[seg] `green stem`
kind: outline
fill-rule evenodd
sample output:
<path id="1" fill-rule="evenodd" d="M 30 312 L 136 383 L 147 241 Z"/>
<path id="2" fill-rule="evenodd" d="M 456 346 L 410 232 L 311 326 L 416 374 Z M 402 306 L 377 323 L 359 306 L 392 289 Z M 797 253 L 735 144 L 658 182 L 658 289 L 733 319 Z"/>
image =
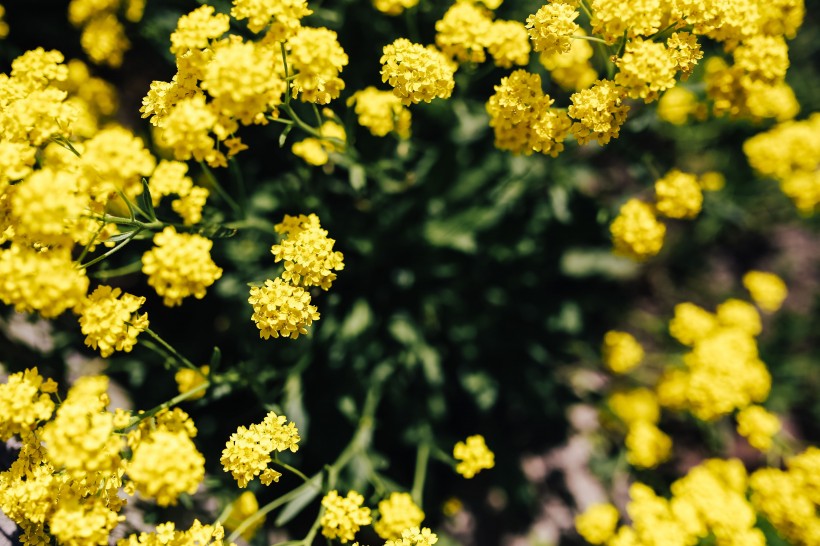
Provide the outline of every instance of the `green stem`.
<path id="1" fill-rule="evenodd" d="M 184 366 L 199 372 L 199 368 L 196 366 L 189 360 L 178 352 L 169 344 L 157 334 L 147 327 L 144 332 L 163 348 L 167 353 Z"/>
<path id="2" fill-rule="evenodd" d="M 278 458 L 278 453 L 274 457 L 273 462 L 278 465 L 296 475 L 301 478 L 305 483 L 311 480 L 303 473 L 294 467 L 283 462 Z"/>
<path id="3" fill-rule="evenodd" d="M 608 43 L 604 40 L 603 39 L 592 36 L 576 35 L 571 35 L 570 38 L 574 39 L 578 39 L 590 41 L 604 44 L 608 45 Z"/>
<path id="4" fill-rule="evenodd" d="M 582 9 L 585 13 L 591 22 L 593 16 L 590 8 L 587 4 L 586 0 L 581 0 L 580 5 Z"/>
<path id="5" fill-rule="evenodd" d="M 198 161 L 209 182 L 216 192 L 229 206 L 238 217 L 242 217 L 243 215 L 241 209 L 235 200 L 222 188 L 213 172 L 204 161 Z"/>
<path id="6" fill-rule="evenodd" d="M 61 137 L 51 137 L 51 140 L 61 146 L 73 153 L 76 157 L 80 157 L 81 155 L 71 143 L 65 137 L 59 136 Z"/>
<path id="7" fill-rule="evenodd" d="M 121 433 L 131 428 L 144 420 L 152 417 L 162 411 L 170 408 L 194 396 L 200 392 L 207 389 L 210 384 L 211 383 L 207 381 L 186 392 L 178 395 L 170 400 L 151 409 L 134 416 L 128 424 L 115 432 Z"/>
<path id="8" fill-rule="evenodd" d="M 127 244 L 143 230 L 142 228 L 137 228 L 127 237 L 117 245 L 101 255 L 84 264 L 78 264 L 78 269 L 85 269 L 103 260 L 117 252 Z"/>
<path id="9" fill-rule="evenodd" d="M 99 279 L 104 280 L 133 273 L 140 271 L 142 265 L 141 261 L 137 261 L 130 264 L 117 268 L 100 271 L 90 275 L 93 277 Z"/>
<path id="10" fill-rule="evenodd" d="M 230 535 L 225 542 L 229 544 L 236 540 L 246 529 L 270 512 L 283 505 L 300 495 L 310 487 L 320 487 L 316 482 L 321 480 L 321 473 L 317 473 L 308 481 L 284 495 L 272 501 L 244 520 Z"/>
<path id="11" fill-rule="evenodd" d="M 422 506 L 423 492 L 430 452 L 430 446 L 427 441 L 423 441 L 418 447 L 414 478 L 411 494 L 413 500 L 418 506 Z"/>
<path id="12" fill-rule="evenodd" d="M 289 106 L 291 98 L 291 76 L 289 73 L 289 69 L 287 59 L 287 53 L 285 43 L 284 41 L 280 43 L 280 51 L 281 51 L 284 70 L 285 76 L 285 80 L 287 84 L 286 94 L 285 95 L 284 106 Z"/>
<path id="13" fill-rule="evenodd" d="M 81 264 L 83 260 L 89 252 L 92 245 L 96 242 L 97 238 L 104 228 L 106 223 L 101 222 L 99 227 L 90 241 L 84 246 L 83 250 L 79 256 L 76 261 Z"/>

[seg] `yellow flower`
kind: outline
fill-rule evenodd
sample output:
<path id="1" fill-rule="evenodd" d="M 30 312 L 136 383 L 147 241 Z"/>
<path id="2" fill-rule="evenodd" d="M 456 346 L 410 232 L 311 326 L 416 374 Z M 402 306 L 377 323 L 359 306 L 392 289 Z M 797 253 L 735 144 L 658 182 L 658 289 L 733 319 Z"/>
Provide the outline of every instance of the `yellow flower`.
<path id="1" fill-rule="evenodd" d="M 138 334 L 146 329 L 149 323 L 146 312 L 140 315 L 136 312 L 145 302 L 145 297 L 137 297 L 127 293 L 123 293 L 120 288 L 114 288 L 100 284 L 83 302 L 79 311 L 79 321 L 82 333 L 86 335 L 85 344 L 95 349 L 99 349 L 101 356 L 108 357 L 115 351 L 130 352 L 136 343 Z"/>
<path id="2" fill-rule="evenodd" d="M 125 469 L 129 477 L 136 485 L 136 489 L 144 498 L 155 499 L 159 506 L 176 505 L 178 497 L 183 493 L 193 494 L 198 488 L 204 477 L 204 468 L 205 460 L 192 441 L 191 436 L 183 430 L 169 430 L 163 427 L 157 427 L 139 441 L 133 449 L 133 454 Z"/>
<path id="3" fill-rule="evenodd" d="M 335 271 L 344 269 L 344 257 L 341 252 L 333 250 L 335 240 L 327 237 L 328 231 L 321 228 L 319 217 L 314 214 L 294 216 L 285 215 L 283 222 L 276 225 L 275 230 L 284 237 L 280 243 L 270 248 L 276 262 L 284 261 L 285 269 L 281 277 L 285 282 L 304 287 L 318 286 L 328 291 L 336 277 Z"/>
<path id="4" fill-rule="evenodd" d="M 742 280 L 744 286 L 749 292 L 752 298 L 759 307 L 765 312 L 770 313 L 777 311 L 780 308 L 788 293 L 787 287 L 780 277 L 772 273 L 760 271 L 750 271 L 745 274 Z"/>
<path id="5" fill-rule="evenodd" d="M 449 59 L 433 46 L 426 47 L 411 42 L 405 38 L 400 38 L 384 47 L 382 56 L 380 60 L 382 81 L 390 84 L 395 95 L 400 98 L 405 105 L 422 102 L 430 102 L 435 98 L 449 98 L 454 88 L 454 77 L 455 68 Z"/>
<path id="6" fill-rule="evenodd" d="M 453 452 L 454 458 L 461 461 L 456 465 L 456 471 L 466 478 L 470 479 L 483 469 L 490 469 L 494 467 L 494 454 L 486 445 L 484 437 L 480 435 L 474 435 L 468 437 L 464 443 L 460 441 L 455 444 Z"/>
<path id="7" fill-rule="evenodd" d="M 715 171 L 708 171 L 701 174 L 698 178 L 698 182 L 703 191 L 718 191 L 725 186 L 725 178 L 722 173 Z"/>
<path id="8" fill-rule="evenodd" d="M 256 34 L 268 28 L 267 38 L 272 42 L 278 42 L 288 40 L 301 26 L 301 19 L 313 13 L 307 6 L 307 0 L 234 0 L 231 12 L 231 16 L 238 20 L 248 19 L 248 28 Z"/>
<path id="9" fill-rule="evenodd" d="M 575 516 L 575 527 L 579 534 L 588 542 L 592 544 L 602 544 L 608 541 L 615 533 L 619 516 L 618 511 L 612 504 L 606 503 L 592 504 L 581 514 Z"/>
<path id="10" fill-rule="evenodd" d="M 154 248 L 143 254 L 142 263 L 142 272 L 148 276 L 148 284 L 152 286 L 162 298 L 165 305 L 171 307 L 181 304 L 183 299 L 192 295 L 198 299 L 203 299 L 207 288 L 222 276 L 222 269 L 216 266 L 210 256 L 213 241 L 195 234 L 180 234 L 170 225 L 153 237 Z"/>
<path id="11" fill-rule="evenodd" d="M 738 433 L 747 438 L 751 446 L 762 452 L 767 452 L 771 448 L 772 442 L 772 438 L 781 428 L 781 424 L 779 418 L 775 415 L 770 413 L 760 406 L 755 405 L 751 405 L 738 412 L 736 417 Z"/>
<path id="12" fill-rule="evenodd" d="M 393 131 L 401 138 L 405 139 L 410 137 L 411 114 L 409 109 L 403 106 L 401 100 L 391 92 L 379 90 L 372 85 L 363 90 L 355 92 L 347 101 L 348 106 L 355 104 L 354 110 L 358 118 L 359 124 L 367 128 L 375 136 L 382 137 Z"/>
<path id="13" fill-rule="evenodd" d="M 658 102 L 657 109 L 657 114 L 660 119 L 674 125 L 685 125 L 691 115 L 695 114 L 698 110 L 698 104 L 696 95 L 688 89 L 678 86 L 668 89 L 668 90 L 662 94 Z"/>
<path id="14" fill-rule="evenodd" d="M 177 23 L 175 31 L 170 35 L 171 45 L 170 51 L 176 56 L 180 56 L 189 51 L 201 49 L 208 47 L 210 40 L 218 38 L 228 31 L 230 26 L 230 19 L 228 15 L 220 13 L 216 13 L 213 7 L 209 5 L 203 5 L 189 13 L 180 17 Z"/>
<path id="15" fill-rule="evenodd" d="M 524 24 L 517 21 L 498 20 L 493 22 L 490 30 L 485 39 L 487 51 L 492 55 L 494 64 L 499 67 L 510 68 L 514 65 L 524 66 L 528 64 L 531 50 L 528 32 Z"/>
<path id="16" fill-rule="evenodd" d="M 248 301 L 253 307 L 252 319 L 260 330 L 260 337 L 266 339 L 271 337 L 277 338 L 281 336 L 295 339 L 308 333 L 307 329 L 314 320 L 319 320 L 320 316 L 316 307 L 310 304 L 311 298 L 310 293 L 303 288 L 295 286 L 278 277 L 273 280 L 267 279 L 263 287 L 252 287 Z"/>
<path id="17" fill-rule="evenodd" d="M 249 481 L 261 473 L 260 480 L 266 485 L 278 480 L 281 474 L 274 470 L 266 467 L 272 461 L 270 454 L 274 451 L 297 451 L 300 438 L 297 428 L 293 422 L 285 424 L 287 420 L 284 415 L 278 415 L 274 412 L 269 412 L 263 421 L 258 424 L 253 424 L 248 428 L 241 426 L 232 434 L 223 451 L 220 461 L 225 471 L 230 472 L 241 488 L 246 487 Z"/>
<path id="18" fill-rule="evenodd" d="M 339 74 L 348 63 L 348 57 L 338 41 L 336 32 L 323 28 L 302 27 L 287 41 L 289 65 L 297 73 L 292 83 L 293 97 L 300 97 L 303 102 L 310 102 L 318 104 L 327 104 L 333 99 L 338 98 L 345 85 Z"/>
<path id="19" fill-rule="evenodd" d="M 425 528 L 413 527 L 402 531 L 401 537 L 395 540 L 388 540 L 385 544 L 385 546 L 432 546 L 438 542 L 438 538 L 436 534 L 432 532 L 430 528 Z"/>
<path id="20" fill-rule="evenodd" d="M 354 491 L 349 491 L 346 497 L 341 497 L 337 490 L 333 490 L 323 497 L 321 504 L 324 509 L 319 523 L 322 527 L 322 535 L 332 540 L 338 538 L 341 543 L 346 543 L 354 539 L 361 526 L 369 525 L 372 521 L 369 508 L 360 506 L 365 502 L 363 496 Z"/>
<path id="21" fill-rule="evenodd" d="M 481 63 L 485 61 L 485 46 L 494 29 L 490 13 L 485 8 L 478 6 L 471 2 L 461 2 L 453 4 L 435 25 L 436 33 L 436 44 L 443 53 L 461 62 Z"/>
<path id="22" fill-rule="evenodd" d="M 393 492 L 388 499 L 381 500 L 378 505 L 379 519 L 373 526 L 377 534 L 385 540 L 401 538 L 402 531 L 414 527 L 418 527 L 424 519 L 425 513 L 414 503 L 410 494 L 401 492 Z"/>
<path id="23" fill-rule="evenodd" d="M 372 0 L 374 8 L 387 15 L 396 16 L 394 15 L 399 15 L 407 9 L 414 7 L 418 4 L 419 0 Z"/>
<path id="24" fill-rule="evenodd" d="M 143 532 L 138 535 L 131 535 L 118 541 L 116 546 L 148 546 L 185 545 L 233 546 L 233 543 L 223 542 L 224 534 L 224 528 L 218 523 L 212 525 L 203 525 L 199 520 L 195 519 L 190 529 L 182 531 L 175 530 L 175 524 L 171 522 L 158 525 L 154 533 Z"/>
<path id="25" fill-rule="evenodd" d="M 717 317 L 711 313 L 692 303 L 686 302 L 675 306 L 673 319 L 669 322 L 669 331 L 671 335 L 681 343 L 685 345 L 692 346 L 698 341 L 704 339 L 717 329 L 718 325 Z"/>
<path id="26" fill-rule="evenodd" d="M 621 208 L 619 214 L 610 226 L 610 230 L 616 254 L 625 256 L 637 261 L 644 260 L 659 253 L 662 248 L 666 229 L 665 225 L 657 220 L 653 208 L 647 204 L 634 198 L 627 201 Z"/>
<path id="27" fill-rule="evenodd" d="M 615 77 L 615 83 L 625 88 L 631 98 L 642 98 L 647 103 L 656 100 L 662 91 L 674 87 L 677 68 L 676 61 L 664 44 L 636 38 L 627 43 L 625 50 L 622 56 L 615 61 L 619 69 Z"/>
<path id="28" fill-rule="evenodd" d="M 566 52 L 555 52 L 551 53 L 543 52 L 539 55 L 539 61 L 550 73 L 551 80 L 567 91 L 581 90 L 590 87 L 598 78 L 597 71 L 592 67 L 590 60 L 593 56 L 593 49 L 589 41 L 582 39 L 572 39 L 570 49 Z M 577 35 L 582 36 L 587 34 L 580 28 Z"/>
<path id="29" fill-rule="evenodd" d="M 631 335 L 625 332 L 613 331 L 609 331 L 604 335 L 603 354 L 603 359 L 606 366 L 615 373 L 625 373 L 635 368 L 642 361 L 644 354 L 643 349 L 639 342 Z"/>
<path id="30" fill-rule="evenodd" d="M 5 383 L 0 385 L 0 437 L 0 441 L 7 441 L 13 436 L 34 429 L 39 421 L 44 421 L 50 418 L 54 410 L 55 405 L 48 393 L 53 382 L 49 380 L 44 381 L 36 367 L 10 375 Z"/>
<path id="31" fill-rule="evenodd" d="M 702 191 L 695 175 L 673 169 L 655 182 L 656 206 L 657 211 L 667 217 L 679 219 L 694 218 L 701 210 L 703 199 Z"/>
<path id="32" fill-rule="evenodd" d="M 257 499 L 253 492 L 249 491 L 245 491 L 231 503 L 224 519 L 225 528 L 231 531 L 236 530 L 248 518 L 254 515 L 259 511 L 259 507 Z M 265 515 L 255 518 L 254 522 L 246 527 L 240 536 L 247 541 L 250 541 L 265 521 Z"/>
<path id="33" fill-rule="evenodd" d="M 607 400 L 607 404 L 614 414 L 630 427 L 634 424 L 640 422 L 657 423 L 660 417 L 660 408 L 658 403 L 658 399 L 654 392 L 644 387 L 640 387 L 626 391 L 615 391 Z"/>
<path id="34" fill-rule="evenodd" d="M 627 461 L 634 466 L 642 468 L 653 468 L 668 459 L 671 453 L 672 440 L 653 423 L 646 421 L 638 421 L 631 424 L 625 442 L 627 449 Z"/>
<path id="35" fill-rule="evenodd" d="M 745 301 L 736 299 L 728 299 L 717 307 L 716 313 L 720 326 L 737 328 L 752 336 L 756 336 L 760 334 L 762 330 L 762 325 L 760 316 L 756 308 L 751 304 Z"/>
<path id="36" fill-rule="evenodd" d="M 196 370 L 188 368 L 182 368 L 175 373 L 175 380 L 178 386 L 180 394 L 188 392 L 205 383 L 207 380 L 211 366 L 205 365 Z M 204 389 L 189 398 L 190 401 L 204 397 L 206 391 Z"/>
<path id="37" fill-rule="evenodd" d="M 580 27 L 574 21 L 579 15 L 578 10 L 572 5 L 565 3 L 546 3 L 536 13 L 528 16 L 526 22 L 526 26 L 535 52 L 543 52 L 548 54 L 566 52 L 570 51 L 572 36 L 578 34 Z"/>
<path id="38" fill-rule="evenodd" d="M 571 130 L 579 144 L 584 144 L 594 139 L 600 144 L 607 144 L 611 139 L 619 136 L 620 127 L 625 121 L 630 107 L 621 103 L 625 92 L 610 80 L 598 80 L 590 87 L 575 93 L 570 97 L 572 103 L 568 109 L 568 115 L 576 121 L 572 125 Z"/>
<path id="39" fill-rule="evenodd" d="M 661 24 L 665 25 L 664 18 L 666 7 L 661 0 L 635 0 L 628 3 L 619 3 L 606 0 L 592 0 L 590 8 L 593 14 L 591 22 L 593 34 L 601 34 L 607 42 L 612 43 L 621 37 L 626 33 L 628 37 L 641 36 L 649 36 L 661 30 Z"/>

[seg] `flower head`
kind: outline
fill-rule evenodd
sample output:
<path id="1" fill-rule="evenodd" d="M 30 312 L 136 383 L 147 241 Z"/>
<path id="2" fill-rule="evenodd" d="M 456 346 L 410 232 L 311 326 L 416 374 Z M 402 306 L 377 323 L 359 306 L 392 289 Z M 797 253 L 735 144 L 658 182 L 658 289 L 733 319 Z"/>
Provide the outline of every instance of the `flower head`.
<path id="1" fill-rule="evenodd" d="M 494 454 L 486 445 L 484 437 L 480 435 L 474 435 L 468 437 L 465 442 L 457 442 L 454 447 L 453 454 L 454 458 L 461 461 L 456 465 L 456 471 L 467 479 L 474 477 L 480 470 L 493 468 L 495 463 L 494 458 Z"/>
<path id="2" fill-rule="evenodd" d="M 322 500 L 323 513 L 320 519 L 320 524 L 322 528 L 322 534 L 329 539 L 338 539 L 342 544 L 354 540 L 356 534 L 362 526 L 369 525 L 372 520 L 369 507 L 362 507 L 364 500 L 363 496 L 354 491 L 349 491 L 346 497 L 340 496 L 337 490 L 331 490 Z"/>
<path id="3" fill-rule="evenodd" d="M 455 68 L 449 59 L 433 46 L 426 47 L 411 42 L 405 38 L 400 38 L 384 47 L 383 54 L 380 60 L 382 67 L 381 71 L 382 81 L 390 84 L 395 95 L 400 98 L 405 105 L 422 102 L 430 102 L 435 98 L 449 98 L 454 87 L 454 77 Z"/>
<path id="4" fill-rule="evenodd" d="M 425 513 L 414 503 L 409 493 L 393 492 L 388 499 L 380 501 L 378 505 L 379 519 L 373 526 L 377 534 L 385 540 L 401 538 L 403 530 L 419 526 L 424 519 Z"/>
<path id="5" fill-rule="evenodd" d="M 85 344 L 100 351 L 101 356 L 108 357 L 115 351 L 130 352 L 135 344 L 138 334 L 148 327 L 147 312 L 140 315 L 136 312 L 145 302 L 145 297 L 137 297 L 127 293 L 123 293 L 120 288 L 114 288 L 100 284 L 86 299 L 81 306 L 79 320 L 82 332 L 86 335 Z"/>
<path id="6" fill-rule="evenodd" d="M 650 205 L 633 198 L 621 207 L 619 214 L 609 227 L 611 233 L 616 253 L 640 261 L 658 254 L 663 246 L 666 229 L 665 225 L 658 221 L 653 209 Z"/>

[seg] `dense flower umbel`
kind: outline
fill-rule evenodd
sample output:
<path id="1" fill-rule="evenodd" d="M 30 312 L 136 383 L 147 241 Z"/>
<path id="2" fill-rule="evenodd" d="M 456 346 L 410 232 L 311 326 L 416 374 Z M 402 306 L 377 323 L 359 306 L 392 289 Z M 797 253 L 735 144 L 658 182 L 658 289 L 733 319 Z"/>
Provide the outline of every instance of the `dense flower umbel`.
<path id="1" fill-rule="evenodd" d="M 50 379 L 45 380 L 39 375 L 37 367 L 9 375 L 6 383 L 0 385 L 0 441 L 7 441 L 13 436 L 34 429 L 40 421 L 44 421 L 50 418 L 54 410 L 55 406 L 50 394 L 56 391 L 56 384 Z"/>
<path id="2" fill-rule="evenodd" d="M 491 55 L 496 66 L 510 68 L 514 65 L 524 66 L 528 64 L 531 47 L 527 30 L 523 22 L 498 20 L 493 22 L 489 34 L 485 39 L 487 50 Z"/>
<path id="3" fill-rule="evenodd" d="M 750 405 L 736 414 L 737 430 L 739 434 L 747 438 L 750 445 L 759 451 L 766 452 L 770 450 L 772 445 L 772 438 L 781 428 L 781 424 L 779 418 L 762 407 L 757 405 Z"/>
<path id="4" fill-rule="evenodd" d="M 425 513 L 414 503 L 410 494 L 402 492 L 393 492 L 388 499 L 381 500 L 378 505 L 379 520 L 373 524 L 374 529 L 380 537 L 387 540 L 392 539 L 400 539 L 404 530 L 414 527 L 418 527 L 424 519 Z"/>
<path id="5" fill-rule="evenodd" d="M 148 284 L 152 286 L 163 299 L 164 304 L 168 306 L 180 305 L 183 299 L 192 295 L 198 299 L 205 297 L 206 289 L 222 276 L 222 269 L 216 266 L 210 256 L 213 241 L 195 234 L 179 234 L 171 225 L 154 236 L 153 240 L 155 247 L 144 254 L 142 260 L 142 272 L 148 276 Z"/>
<path id="6" fill-rule="evenodd" d="M 618 138 L 621 125 L 625 122 L 630 106 L 621 103 L 626 92 L 610 80 L 598 80 L 590 87 L 573 94 L 570 98 L 572 104 L 568 108 L 568 115 L 576 121 L 572 124 L 571 131 L 580 145 L 595 139 L 600 144 L 606 144 L 613 138 Z"/>
<path id="7" fill-rule="evenodd" d="M 288 41 L 289 52 L 288 61 L 297 74 L 293 82 L 293 97 L 299 97 L 302 101 L 325 105 L 339 96 L 345 85 L 339 74 L 348 63 L 348 57 L 339 43 L 336 33 L 326 28 L 316 28 L 302 27 Z"/>
<path id="8" fill-rule="evenodd" d="M 401 532 L 401 537 L 395 540 L 388 540 L 384 546 L 432 546 L 438 542 L 438 538 L 436 534 L 432 532 L 430 528 L 426 528 L 412 527 Z"/>
<path id="9" fill-rule="evenodd" d="M 260 337 L 266 339 L 270 337 L 277 338 L 281 336 L 296 339 L 300 336 L 308 333 L 307 327 L 320 318 L 317 308 L 310 304 L 311 298 L 310 293 L 303 288 L 295 286 L 278 277 L 273 280 L 267 279 L 263 287 L 251 287 L 249 301 L 253 307 L 252 319 L 260 330 Z"/>
<path id="10" fill-rule="evenodd" d="M 337 539 L 342 543 L 346 543 L 354 539 L 361 526 L 369 525 L 372 521 L 369 508 L 363 507 L 364 497 L 355 491 L 349 491 L 346 497 L 340 496 L 337 490 L 332 490 L 323 498 L 321 503 L 324 510 L 320 519 L 320 524 L 322 528 L 322 534 L 329 539 Z"/>
<path id="11" fill-rule="evenodd" d="M 436 44 L 443 53 L 462 63 L 466 62 L 481 63 L 485 61 L 485 48 L 493 27 L 491 13 L 486 9 L 471 2 L 461 2 L 453 4 L 435 25 L 436 32 Z"/>
<path id="12" fill-rule="evenodd" d="M 230 472 L 240 487 L 245 488 L 250 481 L 260 474 L 260 481 L 266 485 L 278 480 L 281 474 L 274 470 L 266 467 L 272 461 L 270 454 L 274 451 L 281 452 L 287 450 L 294 452 L 298 451 L 298 442 L 301 440 L 294 422 L 286 423 L 287 419 L 284 415 L 278 415 L 274 412 L 269 412 L 263 421 L 258 424 L 253 424 L 248 428 L 241 426 L 232 434 L 223 451 L 220 461 L 225 471 Z"/>
<path id="13" fill-rule="evenodd" d="M 130 352 L 135 344 L 137 335 L 148 327 L 147 312 L 140 315 L 136 312 L 145 302 L 145 297 L 137 297 L 127 293 L 123 293 L 121 289 L 108 286 L 100 285 L 86 299 L 81 306 L 79 321 L 82 333 L 86 335 L 85 344 L 100 351 L 101 356 L 108 357 L 115 351 Z"/>
<path id="14" fill-rule="evenodd" d="M 644 352 L 642 347 L 638 341 L 629 333 L 617 331 L 609 331 L 604 335 L 603 351 L 603 360 L 608 369 L 616 373 L 625 373 L 632 370 L 640 363 L 644 356 Z"/>
<path id="15" fill-rule="evenodd" d="M 467 479 L 474 477 L 479 472 L 484 469 L 490 469 L 494 467 L 494 454 L 486 445 L 484 437 L 480 435 L 474 435 L 468 437 L 465 442 L 458 441 L 455 445 L 453 451 L 454 458 L 460 461 L 456 466 L 456 471 Z"/>
<path id="16" fill-rule="evenodd" d="M 301 19 L 313 13 L 307 6 L 307 0 L 234 0 L 231 16 L 239 20 L 248 19 L 248 29 L 257 34 L 268 27 L 267 36 L 271 42 L 284 41 L 293 35 L 301 26 Z"/>
<path id="17" fill-rule="evenodd" d="M 410 110 L 402 105 L 402 101 L 391 92 L 379 90 L 372 85 L 355 93 L 348 99 L 347 105 L 355 104 L 354 110 L 358 118 L 359 124 L 367 128 L 375 136 L 383 137 L 392 132 L 405 139 L 410 137 L 411 115 Z"/>
<path id="18" fill-rule="evenodd" d="M 682 219 L 687 218 L 694 218 L 701 210 L 703 199 L 702 191 L 696 176 L 676 170 L 672 170 L 663 177 L 655 182 L 656 208 L 659 213 L 670 218 Z"/>
<path id="19" fill-rule="evenodd" d="M 665 225 L 657 220 L 652 206 L 641 201 L 633 198 L 621 207 L 618 217 L 612 222 L 610 229 L 616 253 L 638 260 L 643 260 L 655 255 L 662 249 L 666 229 Z"/>
<path id="20" fill-rule="evenodd" d="M 284 237 L 280 243 L 271 247 L 276 262 L 284 260 L 285 270 L 281 279 L 294 285 L 307 287 L 318 286 L 327 291 L 336 277 L 335 271 L 344 269 L 343 254 L 332 249 L 336 241 L 327 237 L 328 231 L 321 228 L 318 216 L 312 214 L 295 216 L 286 215 L 282 223 L 276 225 L 275 230 Z"/>
<path id="21" fill-rule="evenodd" d="M 781 278 L 772 273 L 760 271 L 750 271 L 744 275 L 742 281 L 744 286 L 749 292 L 755 303 L 765 312 L 770 313 L 777 311 L 781 306 L 788 294 L 787 287 Z"/>
<path id="22" fill-rule="evenodd" d="M 567 3 L 556 2 L 545 4 L 534 14 L 528 16 L 526 26 L 533 45 L 533 50 L 537 52 L 552 53 L 563 53 L 568 52 L 571 46 L 572 36 L 579 33 L 580 27 L 575 21 L 579 14 L 578 9 Z"/>
<path id="23" fill-rule="evenodd" d="M 449 98 L 454 88 L 454 73 L 456 68 L 450 60 L 433 46 L 425 46 L 413 43 L 405 38 L 399 38 L 384 48 L 380 61 L 382 65 L 381 73 L 383 82 L 390 84 L 395 95 L 400 98 L 405 105 L 422 102 L 430 102 L 435 98 Z"/>
<path id="24" fill-rule="evenodd" d="M 614 535 L 619 518 L 619 514 L 617 508 L 611 504 L 607 503 L 593 504 L 583 512 L 575 517 L 575 527 L 579 534 L 588 542 L 596 545 L 605 543 Z"/>

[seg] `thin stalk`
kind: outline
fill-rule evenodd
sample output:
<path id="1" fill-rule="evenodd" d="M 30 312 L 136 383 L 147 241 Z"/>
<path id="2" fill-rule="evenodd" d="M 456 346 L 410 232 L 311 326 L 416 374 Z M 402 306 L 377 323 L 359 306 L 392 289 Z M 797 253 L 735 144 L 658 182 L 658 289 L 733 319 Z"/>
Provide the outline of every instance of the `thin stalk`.
<path id="1" fill-rule="evenodd" d="M 127 237 L 117 245 L 102 255 L 95 258 L 88 262 L 84 264 L 78 264 L 78 269 L 84 269 L 89 267 L 103 260 L 112 255 L 118 251 L 131 241 L 134 237 L 142 231 L 142 228 L 137 228 Z"/>
<path id="2" fill-rule="evenodd" d="M 430 446 L 427 441 L 423 441 L 418 447 L 414 478 L 411 494 L 413 500 L 418 506 L 422 506 L 423 491 L 430 453 Z"/>
<path id="3" fill-rule="evenodd" d="M 303 473 L 294 467 L 283 462 L 279 460 L 278 454 L 274 456 L 273 462 L 278 465 L 296 475 L 300 478 L 306 483 L 311 480 Z"/>
<path id="4" fill-rule="evenodd" d="M 287 53 L 285 45 L 285 42 L 280 42 L 280 49 L 282 56 L 284 70 L 285 76 L 285 80 L 287 84 L 287 90 L 286 90 L 284 106 L 289 106 L 291 98 L 291 77 L 289 73 L 289 69 L 287 59 Z"/>
<path id="5" fill-rule="evenodd" d="M 101 222 L 99 227 L 90 241 L 86 244 L 77 260 L 78 263 L 82 263 L 82 261 L 86 256 L 90 250 L 91 246 L 96 242 L 97 238 L 104 228 L 106 223 Z"/>
<path id="6" fill-rule="evenodd" d="M 272 223 L 257 217 L 249 217 L 241 221 L 222 224 L 225 228 L 241 230 L 242 229 L 253 229 L 261 231 L 273 233 L 275 230 L 275 225 Z"/>
<path id="7" fill-rule="evenodd" d="M 190 390 L 175 397 L 151 409 L 141 413 L 133 417 L 132 418 L 128 425 L 116 431 L 117 432 L 122 432 L 136 425 L 142 421 L 153 416 L 166 409 L 168 409 L 194 396 L 200 392 L 207 389 L 211 382 L 206 381 Z"/>
<path id="8" fill-rule="evenodd" d="M 241 209 L 235 200 L 222 188 L 214 174 L 204 161 L 198 161 L 209 182 L 216 192 L 229 206 L 237 216 L 242 217 L 243 215 Z"/>
<path id="9" fill-rule="evenodd" d="M 608 43 L 604 40 L 600 38 L 592 36 L 578 35 L 571 35 L 570 38 L 575 39 L 587 40 L 588 41 L 600 43 L 608 45 Z"/>
<path id="10" fill-rule="evenodd" d="M 137 261 L 130 264 L 117 268 L 101 271 L 91 274 L 92 277 L 103 280 L 104 280 L 133 273 L 140 271 L 142 265 L 141 261 Z"/>
<path id="11" fill-rule="evenodd" d="M 199 368 L 192 363 L 192 362 L 182 355 L 175 349 L 157 334 L 149 328 L 145 328 L 144 332 L 163 348 L 167 353 L 184 366 L 199 372 Z"/>
<path id="12" fill-rule="evenodd" d="M 580 5 L 582 9 L 587 16 L 590 20 L 591 21 L 593 16 L 591 10 L 587 4 L 586 0 L 581 0 Z"/>

